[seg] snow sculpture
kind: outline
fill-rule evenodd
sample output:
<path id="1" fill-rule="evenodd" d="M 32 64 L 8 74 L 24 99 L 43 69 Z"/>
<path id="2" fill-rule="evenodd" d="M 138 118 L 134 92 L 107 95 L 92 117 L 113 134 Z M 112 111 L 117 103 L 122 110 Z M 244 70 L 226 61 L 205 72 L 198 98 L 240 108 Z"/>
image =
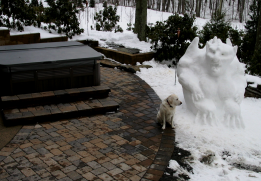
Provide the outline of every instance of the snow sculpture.
<path id="1" fill-rule="evenodd" d="M 245 88 L 247 84 L 244 74 L 245 69 L 244 64 L 240 63 L 236 55 L 237 51 L 237 46 L 233 47 L 230 39 L 227 39 L 225 45 L 221 40 L 216 37 L 207 42 L 205 47 L 199 50 L 198 46 L 199 38 L 196 37 L 186 51 L 184 55 L 180 60 L 177 69 L 178 79 L 183 88 L 184 97 L 187 104 L 188 109 L 196 115 L 195 122 L 203 124 L 216 125 L 222 122 L 227 126 L 233 128 L 233 127 L 244 128 L 244 124 L 241 115 L 240 105 L 244 97 Z"/>

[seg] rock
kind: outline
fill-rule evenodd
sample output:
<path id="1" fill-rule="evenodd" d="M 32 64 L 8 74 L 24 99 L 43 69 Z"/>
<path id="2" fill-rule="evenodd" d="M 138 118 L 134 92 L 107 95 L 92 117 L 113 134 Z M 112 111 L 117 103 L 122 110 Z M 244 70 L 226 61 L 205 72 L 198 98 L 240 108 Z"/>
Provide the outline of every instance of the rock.
<path id="1" fill-rule="evenodd" d="M 42 126 L 37 123 L 35 126 L 35 128 L 41 128 Z"/>
<path id="2" fill-rule="evenodd" d="M 151 68 L 153 67 L 149 65 L 148 65 L 140 65 L 137 67 L 142 68 L 148 68 L 146 69 Z"/>
<path id="3" fill-rule="evenodd" d="M 118 49 L 116 50 L 123 52 L 131 54 L 139 54 L 140 52 L 140 50 L 135 48 L 124 48 L 120 47 L 115 49 Z"/>
<path id="4" fill-rule="evenodd" d="M 209 150 L 204 154 L 206 155 L 202 156 L 202 159 L 201 157 L 200 162 L 210 165 L 214 160 L 215 156 L 215 153 Z"/>
<path id="5" fill-rule="evenodd" d="M 106 45 L 110 46 L 109 47 L 121 52 L 132 54 L 138 54 L 140 53 L 140 49 L 134 48 L 126 48 L 124 45 L 120 44 L 116 44 L 113 42 L 106 42 Z"/>
<path id="6" fill-rule="evenodd" d="M 99 61 L 101 65 L 102 65 L 106 67 L 114 68 L 117 67 L 117 68 L 121 66 L 121 63 L 114 62 L 110 60 L 104 59 L 105 60 L 101 60 Z"/>
<path id="7" fill-rule="evenodd" d="M 247 82 L 247 86 L 251 85 L 249 84 L 254 84 L 254 82 Z"/>
<path id="8" fill-rule="evenodd" d="M 116 49 L 120 47 L 121 48 L 126 48 L 121 44 L 116 44 L 113 42 L 106 42 L 107 45 L 112 48 Z"/>
<path id="9" fill-rule="evenodd" d="M 261 84 L 258 84 L 257 87 L 258 90 L 261 90 Z"/>
<path id="10" fill-rule="evenodd" d="M 245 92 L 244 96 L 246 97 L 250 97 L 261 98 L 261 91 L 257 88 L 251 87 L 249 86 L 245 88 Z"/>
<path id="11" fill-rule="evenodd" d="M 122 69 L 128 72 L 137 73 L 135 72 L 140 71 L 140 68 L 152 68 L 152 66 L 148 65 L 141 65 L 137 66 L 127 65 L 121 65 L 120 69 Z"/>

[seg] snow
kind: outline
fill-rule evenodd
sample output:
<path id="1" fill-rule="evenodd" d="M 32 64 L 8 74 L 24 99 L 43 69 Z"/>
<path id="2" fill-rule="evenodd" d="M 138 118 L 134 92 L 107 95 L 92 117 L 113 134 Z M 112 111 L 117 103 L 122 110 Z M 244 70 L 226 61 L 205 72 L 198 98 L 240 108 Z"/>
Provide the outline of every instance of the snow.
<path id="1" fill-rule="evenodd" d="M 261 165 L 261 133 L 260 129 L 261 125 L 261 99 L 249 98 L 243 98 L 241 105 L 241 112 L 242 118 L 245 124 L 245 129 L 232 129 L 229 127 L 202 125 L 194 123 L 195 115 L 188 110 L 184 97 L 182 87 L 178 80 L 175 81 L 175 68 L 166 66 L 170 62 L 159 63 L 152 60 L 142 63 L 154 67 L 149 69 L 141 68 L 141 72 L 135 73 L 148 83 L 155 91 L 162 100 L 171 94 L 175 93 L 183 103 L 181 106 L 177 106 L 174 120 L 175 124 L 176 140 L 179 147 L 191 152 L 193 159 L 189 163 L 193 168 L 194 174 L 188 173 L 182 168 L 178 164 L 175 160 L 170 160 L 170 168 L 187 174 L 194 181 L 207 181 L 211 180 L 226 181 L 231 181 L 238 180 L 244 181 L 251 180 L 249 181 L 261 180 L 261 174 L 250 170 L 236 168 L 233 163 L 255 166 L 260 169 Z M 85 29 L 84 33 L 74 37 L 70 41 L 91 39 L 98 40 L 101 46 L 107 46 L 104 40 L 118 44 L 122 44 L 127 47 L 138 48 L 145 52 L 150 51 L 151 44 L 147 42 L 139 42 L 136 35 L 129 31 L 126 31 L 127 27 L 127 23 L 131 22 L 133 24 L 135 20 L 134 8 L 128 7 L 118 7 L 118 13 L 121 17 L 119 24 L 123 29 L 125 33 L 99 32 L 94 30 L 90 30 L 90 26 L 95 24 L 93 17 L 94 13 L 100 10 L 102 5 L 93 9 L 89 8 L 89 13 L 88 32 L 87 30 L 86 11 L 79 14 L 81 22 L 80 26 Z M 57 36 L 62 36 L 54 32 L 50 33 L 44 30 L 30 26 L 25 28 L 25 32 L 20 32 L 12 30 L 10 35 L 17 34 L 40 32 L 42 38 Z M 163 13 L 152 10 L 148 10 L 148 23 L 154 23 L 161 20 L 166 20 L 171 13 Z M 200 162 L 201 157 L 210 151 L 215 153 L 214 161 L 208 165 Z M 261 78 L 256 76 L 246 75 L 247 81 L 255 81 L 254 86 L 261 83 Z M 196 18 L 195 24 L 200 29 L 209 19 Z M 243 30 L 244 24 L 236 22 L 232 22 L 232 26 Z M 228 153 L 226 156 L 222 153 Z"/>
<path id="2" fill-rule="evenodd" d="M 247 82 L 253 82 L 253 84 L 250 84 L 250 86 L 255 87 L 257 87 L 257 84 L 260 84 L 261 86 L 261 78 L 260 78 L 256 76 L 249 75 L 247 74 L 246 76 Z"/>
<path id="3" fill-rule="evenodd" d="M 178 175 L 183 173 L 188 174 L 188 172 L 179 165 L 177 161 L 173 160 L 170 160 L 169 165 L 170 169 L 171 167 L 172 169 L 178 171 L 172 176 L 178 176 Z"/>
<path id="4" fill-rule="evenodd" d="M 261 115 L 261 99 L 249 98 L 244 98 L 241 104 L 241 114 L 246 126 L 244 130 L 240 129 L 232 129 L 229 127 L 222 127 L 196 124 L 194 121 L 196 116 L 188 110 L 184 97 L 181 84 L 177 81 L 175 86 L 175 68 L 168 68 L 167 65 L 159 64 L 153 60 L 142 63 L 144 64 L 154 66 L 150 69 L 143 69 L 136 74 L 147 82 L 152 87 L 162 100 L 166 98 L 169 94 L 175 93 L 183 103 L 183 104 L 177 107 L 174 119 L 176 135 L 176 141 L 179 147 L 191 152 L 193 159 L 193 163 L 190 163 L 193 168 L 194 174 L 189 174 L 190 179 L 195 181 L 222 180 L 230 181 L 237 180 L 257 180 L 261 179 L 261 174 L 255 172 L 242 169 L 238 169 L 233 166 L 234 163 L 243 164 L 261 167 L 261 135 L 260 130 L 261 123 L 260 119 Z M 208 151 L 211 151 L 215 153 L 215 157 L 213 163 L 209 165 L 200 162 L 201 157 Z M 223 160 L 223 152 L 229 152 L 230 156 L 226 157 L 226 160 Z M 173 161 L 170 161 L 170 168 L 177 170 L 177 165 L 172 165 Z M 256 77 L 260 82 L 261 78 Z"/>
<path id="5" fill-rule="evenodd" d="M 198 49 L 199 38 L 196 37 L 187 49 L 185 54 L 180 58 L 177 68 L 177 73 L 179 81 L 182 84 L 184 97 L 187 104 L 187 108 L 196 115 L 195 122 L 202 125 L 205 124 L 225 124 L 230 127 L 244 128 L 244 124 L 241 115 L 240 104 L 244 97 L 245 88 L 247 85 L 246 79 L 244 75 L 245 67 L 244 63 L 240 63 L 236 55 L 237 51 L 237 46 L 233 47 L 230 40 L 228 38 L 226 44 L 216 37 L 208 41 L 203 49 Z"/>
<path id="6" fill-rule="evenodd" d="M 40 37 L 43 38 L 47 38 L 58 37 L 63 36 L 65 35 L 61 35 L 57 33 L 47 33 L 49 32 L 43 29 L 37 28 L 33 26 L 26 26 L 25 25 L 24 30 L 25 31 L 21 32 L 11 29 L 10 31 L 10 35 L 28 34 L 36 33 L 40 33 Z"/>

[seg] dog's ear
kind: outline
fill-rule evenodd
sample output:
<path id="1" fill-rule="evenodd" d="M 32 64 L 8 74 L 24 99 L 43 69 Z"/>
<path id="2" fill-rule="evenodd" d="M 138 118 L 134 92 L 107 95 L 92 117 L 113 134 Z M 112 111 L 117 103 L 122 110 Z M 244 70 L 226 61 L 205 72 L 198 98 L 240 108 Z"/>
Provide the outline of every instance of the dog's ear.
<path id="1" fill-rule="evenodd" d="M 168 101 L 171 106 L 174 100 L 172 96 L 170 96 L 172 95 L 168 96 L 167 101 Z"/>

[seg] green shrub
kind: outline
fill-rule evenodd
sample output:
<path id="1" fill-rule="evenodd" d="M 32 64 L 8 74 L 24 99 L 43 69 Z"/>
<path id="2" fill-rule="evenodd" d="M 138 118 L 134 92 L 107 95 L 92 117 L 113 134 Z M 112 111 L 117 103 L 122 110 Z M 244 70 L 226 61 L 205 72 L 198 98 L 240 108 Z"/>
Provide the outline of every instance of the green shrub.
<path id="1" fill-rule="evenodd" d="M 23 26 L 25 25 L 28 26 L 33 24 L 34 23 L 35 15 L 34 11 L 29 5 L 29 3 L 27 3 L 23 0 L 3 0 L 5 1 L 1 1 L 0 20 L 0 25 L 6 27 L 10 29 L 17 29 L 18 31 L 22 31 L 24 30 Z"/>
<path id="2" fill-rule="evenodd" d="M 261 63 L 260 55 L 260 51 L 256 51 L 255 50 L 258 21 L 259 16 L 258 15 L 258 7 L 261 6 L 261 1 L 255 0 L 253 0 L 253 2 L 250 7 L 250 14 L 249 12 L 250 19 L 247 21 L 245 26 L 246 32 L 245 36 L 244 36 L 242 45 L 240 48 L 242 53 L 241 60 L 243 62 L 247 65 L 247 69 L 251 74 L 255 74 L 261 76 L 260 61 Z M 260 3 L 259 5 L 257 4 Z M 260 46 L 259 49 L 260 50 Z M 259 60 L 258 58 L 259 56 Z"/>
<path id="3" fill-rule="evenodd" d="M 90 0 L 90 2 L 89 7 L 94 8 L 95 6 L 95 0 Z"/>
<path id="4" fill-rule="evenodd" d="M 117 32 L 121 32 L 122 34 L 123 30 L 118 24 L 115 28 L 115 34 Z"/>
<path id="5" fill-rule="evenodd" d="M 132 30 L 132 24 L 131 23 L 127 23 L 127 29 L 125 30 L 130 31 Z"/>
<path id="6" fill-rule="evenodd" d="M 51 32 L 51 29 L 56 30 L 60 33 L 64 33 L 70 38 L 76 34 L 81 34 L 84 30 L 79 28 L 79 24 L 78 20 L 76 16 L 79 8 L 83 8 L 83 0 L 55 0 L 57 1 L 50 0 L 46 0 L 49 6 L 48 8 L 44 8 L 42 2 L 37 0 L 32 0 L 30 4 L 28 0 L 5 0 L 1 1 L 0 18 L 0 26 L 4 26 L 10 29 L 16 29 L 20 31 L 24 30 L 23 26 L 28 26 L 32 25 L 36 26 L 41 27 L 41 23 L 43 22 L 48 24 L 48 31 Z M 47 30 L 47 26 L 43 28 Z"/>
<path id="7" fill-rule="evenodd" d="M 41 26 L 41 22 L 45 21 L 44 20 L 44 8 L 41 0 L 39 4 L 38 0 L 32 0 L 30 6 L 32 8 L 35 15 L 34 20 L 35 18 L 35 21 L 33 25 L 36 26 L 38 26 L 39 29 Z"/>
<path id="8" fill-rule="evenodd" d="M 45 9 L 45 17 L 44 22 L 49 24 L 48 28 L 50 29 L 57 30 L 59 34 L 60 33 L 64 33 L 70 38 L 76 34 L 78 35 L 84 32 L 84 30 L 79 28 L 79 22 L 76 15 L 78 12 L 76 4 L 74 4 L 69 0 L 55 0 L 57 1 L 50 0 L 46 0 L 49 6 L 49 7 Z"/>
<path id="9" fill-rule="evenodd" d="M 155 59 L 159 61 L 168 60 L 173 60 L 173 64 L 176 64 L 178 61 L 184 54 L 191 41 L 196 37 L 196 33 L 197 29 L 193 24 L 195 18 L 193 17 L 189 17 L 186 13 L 183 17 L 176 14 L 171 16 L 166 20 L 167 21 L 161 22 L 157 21 L 155 26 L 147 27 L 147 37 L 151 40 L 152 46 L 151 48 L 156 52 L 156 56 Z M 180 34 L 178 37 L 178 28 L 180 30 Z"/>
<path id="10" fill-rule="evenodd" d="M 257 50 L 255 50 L 253 55 L 250 60 L 248 66 L 248 70 L 250 74 L 255 75 L 261 76 L 261 47 L 259 46 Z"/>
<path id="11" fill-rule="evenodd" d="M 104 9 L 95 14 L 94 19 L 95 21 L 96 19 L 96 30 L 99 31 L 111 31 L 116 28 L 117 21 L 118 23 L 121 16 L 117 15 L 117 9 L 116 5 L 114 8 L 111 6 L 107 7 L 107 2 L 105 1 L 103 5 Z M 117 30 L 118 31 L 123 29 L 121 27 L 119 30 L 119 24 Z"/>

